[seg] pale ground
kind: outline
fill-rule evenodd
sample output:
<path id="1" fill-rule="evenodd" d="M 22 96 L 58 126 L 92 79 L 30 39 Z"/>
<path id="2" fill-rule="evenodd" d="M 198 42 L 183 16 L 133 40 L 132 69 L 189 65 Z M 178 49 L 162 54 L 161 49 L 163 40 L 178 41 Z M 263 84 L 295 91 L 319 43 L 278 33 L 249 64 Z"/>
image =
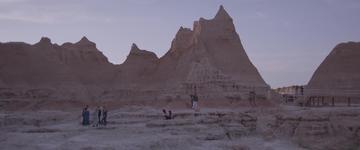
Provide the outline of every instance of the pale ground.
<path id="1" fill-rule="evenodd" d="M 305 112 L 314 110 L 285 106 L 281 111 L 277 108 L 258 109 L 250 108 L 228 109 L 203 109 L 198 112 L 191 110 L 173 110 L 175 114 L 175 119 L 171 120 L 164 120 L 160 109 L 132 107 L 118 109 L 109 111 L 109 125 L 105 127 L 80 126 L 80 111 L 49 111 L 27 112 L 1 112 L 0 119 L 0 149 L 3 150 L 37 150 L 42 149 L 51 150 L 74 149 L 95 150 L 99 149 L 110 150 L 116 149 L 135 150 L 167 149 L 192 150 L 221 150 L 225 149 L 238 150 L 290 150 L 313 149 L 322 149 L 327 146 L 315 147 L 307 145 L 307 142 L 301 144 L 296 136 L 300 134 L 296 132 L 302 132 L 300 128 L 292 135 L 281 134 L 290 127 L 282 129 L 284 125 L 275 119 L 277 115 L 288 115 L 287 111 L 296 114 L 302 114 Z M 331 147 L 335 149 L 360 149 L 357 142 L 347 147 Z M 357 108 L 336 108 L 342 111 L 356 111 L 356 114 L 360 114 Z M 320 108 L 319 112 L 333 112 L 328 108 Z M 360 129 L 360 125 L 355 123 L 358 128 Z M 318 134 L 314 135 L 318 138 Z"/>

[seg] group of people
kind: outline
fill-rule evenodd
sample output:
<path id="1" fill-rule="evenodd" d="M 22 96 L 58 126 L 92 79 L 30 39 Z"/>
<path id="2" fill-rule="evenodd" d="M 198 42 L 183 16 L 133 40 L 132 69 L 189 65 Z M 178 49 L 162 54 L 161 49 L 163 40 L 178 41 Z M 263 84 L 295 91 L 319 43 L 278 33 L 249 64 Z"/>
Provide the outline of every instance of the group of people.
<path id="1" fill-rule="evenodd" d="M 106 108 L 104 107 L 100 107 L 98 106 L 93 113 L 92 122 L 94 127 L 98 127 L 98 126 L 102 125 L 106 126 L 107 124 L 107 120 L 108 112 Z M 90 113 L 88 105 L 83 109 L 82 114 L 82 125 L 87 126 L 85 125 L 90 125 Z"/>
<path id="2" fill-rule="evenodd" d="M 101 107 L 97 106 L 92 116 L 93 116 L 92 121 L 94 127 L 97 127 L 102 125 L 106 126 L 107 124 L 107 117 L 108 113 L 107 109 L 104 108 L 106 107 Z M 82 112 L 82 125 L 87 126 L 85 125 L 90 125 L 90 113 L 88 105 L 86 105 Z M 198 97 L 196 93 L 190 95 L 191 101 L 191 105 L 194 110 L 198 111 Z M 256 106 L 255 99 L 256 99 L 256 95 L 255 91 L 250 91 L 249 96 L 250 105 L 255 106 Z M 172 114 L 172 111 L 170 110 L 167 112 L 164 108 L 163 111 L 164 117 L 166 120 L 170 120 L 174 118 Z"/>
<path id="3" fill-rule="evenodd" d="M 93 114 L 93 126 L 96 127 L 102 125 L 106 126 L 107 122 L 107 113 L 108 113 L 107 109 L 104 108 L 106 107 L 100 107 L 98 106 L 95 110 Z M 90 112 L 88 106 L 88 105 L 83 109 L 82 114 L 82 125 L 90 125 Z M 196 93 L 190 95 L 191 101 L 191 105 L 194 110 L 198 111 L 198 97 Z M 249 93 L 249 97 L 250 105 L 252 106 L 256 106 L 255 99 L 256 99 L 256 95 L 255 91 L 250 91 Z M 163 111 L 164 117 L 166 120 L 170 120 L 174 118 L 171 110 L 167 111 L 164 108 Z"/>

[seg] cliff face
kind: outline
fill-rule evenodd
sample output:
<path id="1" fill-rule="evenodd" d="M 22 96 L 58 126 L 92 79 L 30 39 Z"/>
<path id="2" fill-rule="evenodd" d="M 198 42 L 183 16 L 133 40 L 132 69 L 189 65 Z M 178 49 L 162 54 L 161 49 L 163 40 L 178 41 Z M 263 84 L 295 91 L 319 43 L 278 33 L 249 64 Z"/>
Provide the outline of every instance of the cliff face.
<path id="1" fill-rule="evenodd" d="M 139 49 L 136 44 L 133 44 L 125 62 L 117 67 L 117 71 L 116 76 L 114 80 L 118 83 L 113 86 L 118 87 L 126 88 L 129 87 L 137 87 L 140 91 L 142 88 L 140 87 L 147 87 L 152 82 L 151 78 L 156 70 L 156 69 L 158 62 L 158 58 L 155 53 L 148 51 Z"/>
<path id="2" fill-rule="evenodd" d="M 39 93 L 46 93 L 44 98 L 63 99 L 87 99 L 91 95 L 93 86 L 102 88 L 109 83 L 113 73 L 113 65 L 107 61 L 107 58 L 96 48 L 95 44 L 89 41 L 85 38 L 74 44 L 70 43 L 66 43 L 60 46 L 56 44 L 52 44 L 49 38 L 44 37 L 37 43 L 33 45 L 16 42 L 5 43 L 0 45 L 0 77 L 5 85 L 1 87 L 5 89 L 15 89 L 14 97 L 23 98 L 31 97 L 36 98 L 30 91 L 37 91 L 35 95 Z"/>
<path id="3" fill-rule="evenodd" d="M 140 49 L 134 43 L 124 64 L 116 65 L 109 63 L 106 57 L 96 48 L 96 44 L 84 37 L 76 43 L 52 44 L 50 38 L 42 38 L 38 43 L 31 45 L 24 43 L 6 43 L 0 45 L 1 54 L 0 67 L 0 86 L 11 87 L 23 86 L 27 88 L 51 88 L 55 94 L 58 91 L 70 92 L 74 99 L 82 96 L 85 100 L 87 95 L 96 99 L 112 99 L 133 98 L 137 96 L 148 99 L 149 98 L 176 97 L 180 99 L 188 99 L 188 95 L 195 92 L 206 99 L 225 99 L 229 97 L 240 99 L 245 98 L 249 92 L 254 90 L 260 95 L 264 96 L 269 87 L 264 81 L 248 57 L 236 32 L 232 19 L 222 6 L 221 6 L 214 18 L 209 20 L 201 18 L 194 22 L 193 29 L 180 28 L 172 42 L 170 49 L 163 57 L 159 58 L 152 52 Z"/>
<path id="4" fill-rule="evenodd" d="M 317 69 L 313 75 L 307 86 L 307 91 L 311 92 L 313 91 L 326 94 L 330 92 L 335 95 L 339 95 L 343 94 L 344 96 L 349 95 L 359 95 L 360 87 L 360 67 L 359 69 L 360 63 L 360 42 L 349 42 L 347 43 L 342 43 L 337 45 L 330 53 Z"/>
<path id="5" fill-rule="evenodd" d="M 201 18 L 197 21 L 194 22 L 193 30 L 181 27 L 172 43 L 171 47 L 168 53 L 160 59 L 160 70 L 166 70 L 177 69 L 176 75 L 184 77 L 184 73 L 188 71 L 193 62 L 199 62 L 203 59 L 208 59 L 211 64 L 223 72 L 231 76 L 243 84 L 254 86 L 267 86 L 254 66 L 251 62 L 246 54 L 239 37 L 235 30 L 235 28 L 232 19 L 224 9 L 222 5 L 214 18 L 209 20 Z M 162 72 L 168 72 L 167 70 Z"/>
<path id="6" fill-rule="evenodd" d="M 239 37 L 235 29 L 232 18 L 228 14 L 222 6 L 213 19 L 208 20 L 201 18 L 193 24 L 193 30 L 181 27 L 172 42 L 170 50 L 164 56 L 160 58 L 158 67 L 155 78 L 161 79 L 165 84 L 165 86 L 171 89 L 178 89 L 175 91 L 186 94 L 197 92 L 207 97 L 212 97 L 215 95 L 221 95 L 221 97 L 232 96 L 236 93 L 245 94 L 252 90 L 256 90 L 260 93 L 264 94 L 269 87 L 264 81 L 255 67 L 249 59 L 242 45 Z"/>
<path id="7" fill-rule="evenodd" d="M 1 54 L 0 57 L 1 70 L 0 74 L 5 83 L 9 85 L 24 86 L 37 86 L 46 85 L 57 84 L 63 81 L 74 81 L 74 77 L 73 79 L 68 72 L 67 68 L 59 62 L 55 54 L 55 49 L 60 47 L 51 44 L 49 39 L 43 38 L 41 41 L 34 45 L 30 45 L 25 43 L 14 43 L 16 42 L 2 44 L 0 47 Z M 58 76 L 61 74 L 65 75 L 67 76 Z"/>

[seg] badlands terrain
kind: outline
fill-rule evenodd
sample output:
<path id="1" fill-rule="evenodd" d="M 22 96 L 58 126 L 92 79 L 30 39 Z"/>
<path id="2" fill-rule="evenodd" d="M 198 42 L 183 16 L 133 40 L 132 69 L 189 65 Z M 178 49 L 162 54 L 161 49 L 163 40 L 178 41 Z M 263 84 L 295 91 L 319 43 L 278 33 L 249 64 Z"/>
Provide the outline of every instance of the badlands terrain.
<path id="1" fill-rule="evenodd" d="M 74 43 L 69 42 L 59 45 L 44 37 L 36 44 L 17 42 L 0 43 L 0 150 L 66 150 L 71 149 L 94 150 L 152 150 L 183 149 L 206 150 L 302 150 L 306 149 L 317 150 L 360 150 L 360 82 L 360 60 L 360 42 L 348 42 L 337 45 L 316 71 L 301 95 L 293 103 L 285 103 L 282 95 L 273 91 L 263 79 L 248 57 L 237 33 L 232 19 L 221 5 L 213 19 L 201 18 L 194 22 L 193 29 L 180 27 L 171 44 L 169 51 L 163 57 L 158 57 L 152 52 L 140 49 L 137 45 L 133 44 L 126 60 L 121 64 L 111 64 L 101 51 L 97 49 L 96 44 L 85 37 Z M 108 125 L 99 127 L 81 125 L 81 112 L 85 105 L 89 105 L 92 114 L 96 106 L 104 106 L 109 109 Z M 199 111 L 191 110 L 189 94 L 197 94 L 199 98 Z M 165 120 L 161 109 L 172 110 L 174 118 L 170 120 Z M 253 98 L 249 93 L 256 93 Z M 333 99 L 335 106 L 330 105 Z M 349 99 L 353 104 L 348 106 Z M 254 99 L 255 104 L 249 100 Z"/>

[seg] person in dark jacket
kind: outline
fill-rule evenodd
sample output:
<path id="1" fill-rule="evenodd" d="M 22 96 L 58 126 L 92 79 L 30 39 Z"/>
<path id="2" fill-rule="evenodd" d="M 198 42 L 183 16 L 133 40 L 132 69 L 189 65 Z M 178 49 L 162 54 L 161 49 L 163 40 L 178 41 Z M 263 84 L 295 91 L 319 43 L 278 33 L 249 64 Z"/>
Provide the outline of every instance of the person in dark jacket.
<path id="1" fill-rule="evenodd" d="M 85 125 L 83 126 L 88 125 L 90 124 L 90 119 L 89 121 L 90 117 L 90 113 L 88 109 L 88 105 L 83 109 L 82 114 L 82 125 Z"/>
<path id="2" fill-rule="evenodd" d="M 106 108 L 104 107 L 102 111 L 102 118 L 101 122 L 105 127 L 107 124 L 107 114 L 108 112 Z"/>
<path id="3" fill-rule="evenodd" d="M 169 113 L 168 118 L 168 120 L 173 119 L 172 112 L 170 109 L 168 112 Z"/>
<path id="4" fill-rule="evenodd" d="M 164 115 L 165 120 L 167 117 L 167 113 L 165 109 L 162 110 L 162 111 Z"/>

